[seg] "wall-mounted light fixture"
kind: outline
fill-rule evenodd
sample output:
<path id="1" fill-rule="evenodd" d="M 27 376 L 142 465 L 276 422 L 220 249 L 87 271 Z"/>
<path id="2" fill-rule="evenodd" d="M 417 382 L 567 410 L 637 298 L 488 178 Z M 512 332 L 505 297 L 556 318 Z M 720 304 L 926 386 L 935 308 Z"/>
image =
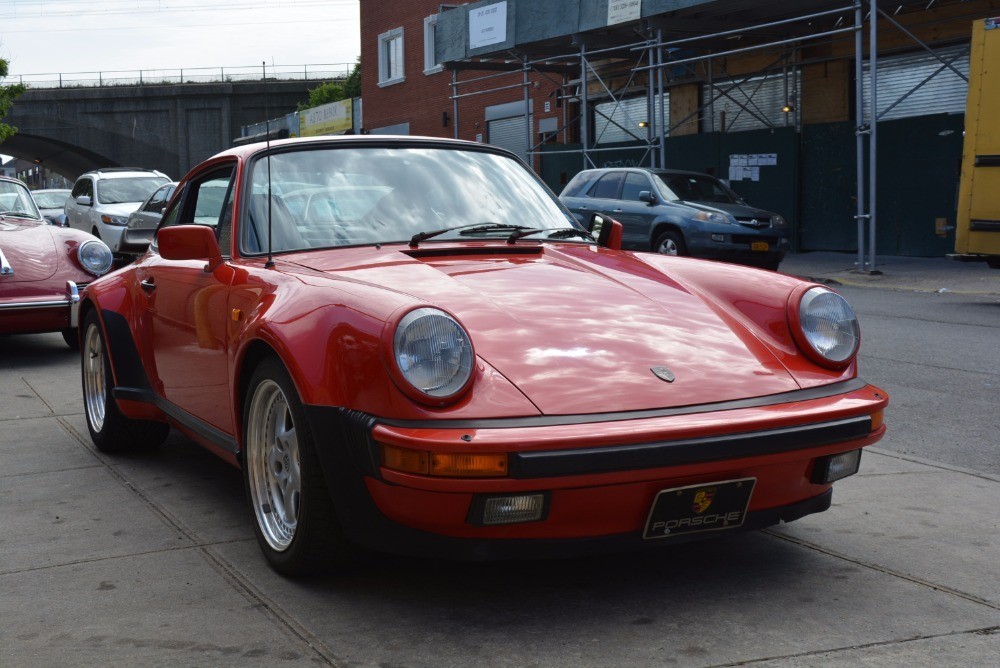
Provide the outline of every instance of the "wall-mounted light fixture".
<path id="1" fill-rule="evenodd" d="M 784 113 L 791 113 L 794 111 L 794 107 L 791 103 L 787 103 L 782 106 L 781 111 Z"/>
<path id="2" fill-rule="evenodd" d="M 644 128 L 649 127 L 649 123 L 646 121 L 641 121 L 637 124 L 639 128 Z"/>

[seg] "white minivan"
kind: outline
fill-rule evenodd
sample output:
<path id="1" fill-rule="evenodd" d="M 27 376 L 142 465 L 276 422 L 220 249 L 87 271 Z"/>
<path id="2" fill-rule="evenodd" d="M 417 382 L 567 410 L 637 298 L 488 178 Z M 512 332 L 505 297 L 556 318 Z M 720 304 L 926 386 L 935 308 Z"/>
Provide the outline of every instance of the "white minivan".
<path id="1" fill-rule="evenodd" d="M 116 255 L 121 251 L 122 234 L 130 213 L 136 210 L 154 190 L 171 180 L 164 173 L 154 170 L 131 168 L 103 168 L 84 173 L 77 180 L 65 205 L 65 212 L 69 226 L 89 232 L 104 241 Z"/>

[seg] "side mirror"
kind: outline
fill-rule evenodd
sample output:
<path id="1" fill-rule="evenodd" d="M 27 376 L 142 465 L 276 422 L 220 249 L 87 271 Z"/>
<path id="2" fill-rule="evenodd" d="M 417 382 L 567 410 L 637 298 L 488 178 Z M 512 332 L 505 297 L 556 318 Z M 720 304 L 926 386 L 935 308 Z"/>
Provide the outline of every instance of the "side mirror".
<path id="1" fill-rule="evenodd" d="M 205 271 L 211 271 L 222 262 L 221 251 L 213 228 L 202 225 L 179 225 L 159 229 L 156 235 L 157 249 L 161 257 L 167 260 L 181 261 L 188 260 L 207 260 Z"/>
<path id="2" fill-rule="evenodd" d="M 621 223 L 599 213 L 594 213 L 589 220 L 587 225 L 587 229 L 597 241 L 598 245 L 612 249 L 617 250 L 621 249 L 623 227 Z"/>
<path id="3" fill-rule="evenodd" d="M 76 197 L 75 201 L 78 205 L 83 206 L 92 206 L 92 201 L 90 196 L 83 195 Z"/>
<path id="4" fill-rule="evenodd" d="M 640 191 L 638 195 L 639 201 L 648 203 L 648 204 L 652 205 L 656 203 L 656 199 L 650 191 Z"/>

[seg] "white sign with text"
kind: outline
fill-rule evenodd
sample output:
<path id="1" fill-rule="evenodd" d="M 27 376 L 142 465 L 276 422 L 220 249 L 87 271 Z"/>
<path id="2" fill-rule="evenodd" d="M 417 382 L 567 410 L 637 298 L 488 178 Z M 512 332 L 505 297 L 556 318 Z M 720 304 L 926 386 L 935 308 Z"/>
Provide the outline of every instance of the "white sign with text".
<path id="1" fill-rule="evenodd" d="M 641 19 L 641 0 L 609 0 L 607 25 L 613 25 L 619 23 Z"/>
<path id="2" fill-rule="evenodd" d="M 506 41 L 507 9 L 507 2 L 504 1 L 469 10 L 469 49 L 474 49 Z"/>

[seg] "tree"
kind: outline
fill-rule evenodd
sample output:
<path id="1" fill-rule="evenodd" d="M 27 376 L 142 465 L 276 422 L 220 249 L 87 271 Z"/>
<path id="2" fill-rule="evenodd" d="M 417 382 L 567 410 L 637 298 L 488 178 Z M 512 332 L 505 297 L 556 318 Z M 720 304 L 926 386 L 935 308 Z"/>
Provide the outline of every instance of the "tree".
<path id="1" fill-rule="evenodd" d="M 359 55 L 352 71 L 343 83 L 335 82 L 326 82 L 309 91 L 308 102 L 299 104 L 298 110 L 302 111 L 328 103 L 361 96 L 361 59 Z"/>
<path id="2" fill-rule="evenodd" d="M 13 105 L 14 100 L 26 90 L 25 86 L 21 84 L 13 84 L 5 86 L 0 85 L 0 144 L 15 133 L 18 129 L 7 124 L 3 123 L 3 119 L 10 110 Z M 4 81 L 8 74 L 8 64 L 6 60 L 0 59 L 0 84 Z"/>

